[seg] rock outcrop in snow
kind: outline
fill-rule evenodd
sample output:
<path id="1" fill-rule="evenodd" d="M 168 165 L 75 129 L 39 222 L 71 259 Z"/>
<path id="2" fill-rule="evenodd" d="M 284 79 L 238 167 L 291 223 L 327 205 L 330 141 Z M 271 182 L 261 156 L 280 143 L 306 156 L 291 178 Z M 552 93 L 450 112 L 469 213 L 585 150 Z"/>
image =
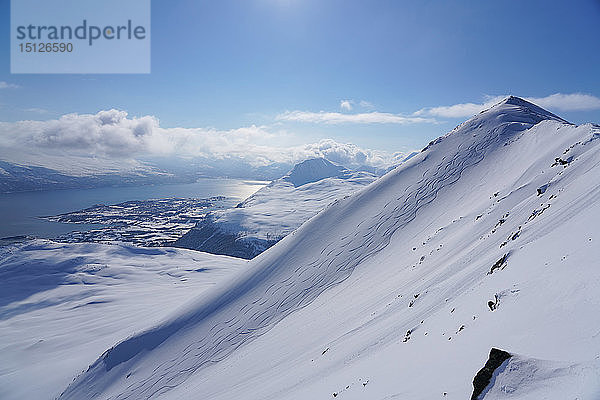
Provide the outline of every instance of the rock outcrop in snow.
<path id="1" fill-rule="evenodd" d="M 62 399 L 99 398 L 103 399 L 188 398 L 201 394 L 204 399 L 298 399 L 331 397 L 355 398 L 464 399 L 471 395 L 471 380 L 481 365 L 481 357 L 494 345 L 532 356 L 583 365 L 599 357 L 600 339 L 595 321 L 600 301 L 599 247 L 592 243 L 600 238 L 600 128 L 594 125 L 574 126 L 537 106 L 512 96 L 431 143 L 424 151 L 356 194 L 335 202 L 250 263 L 244 273 L 201 297 L 164 322 L 111 347 L 64 391 Z M 592 398 L 600 392 L 600 384 L 594 379 L 575 387 L 580 398 Z M 557 157 L 573 160 L 564 166 L 552 164 Z M 506 253 L 505 264 L 488 273 Z M 547 183 L 547 189 L 539 196 L 536 189 Z M 484 397 L 493 398 L 495 385 Z M 494 312 L 487 306 L 493 298 Z"/>
<path id="2" fill-rule="evenodd" d="M 251 259 L 269 248 L 335 200 L 351 194 L 374 181 L 378 177 L 368 172 L 351 171 L 322 158 L 317 158 L 302 161 L 283 177 L 272 182 L 239 204 L 236 208 L 216 211 L 210 213 L 192 229 L 175 242 L 173 246 L 248 259 Z"/>
<path id="3" fill-rule="evenodd" d="M 494 384 L 495 375 L 497 371 L 511 356 L 511 354 L 500 349 L 492 348 L 487 361 L 482 369 L 478 372 L 474 378 L 473 383 L 474 390 L 471 396 L 471 400 L 478 400 L 482 394 L 489 386 Z"/>
<path id="4" fill-rule="evenodd" d="M 536 359 L 522 355 L 511 355 L 495 370 L 489 384 L 484 388 L 479 396 L 473 399 L 480 400 L 503 400 L 508 399 L 529 400 L 552 399 L 593 399 L 598 398 L 600 383 L 600 363 L 597 359 L 592 361 L 581 363 L 574 363 Z"/>

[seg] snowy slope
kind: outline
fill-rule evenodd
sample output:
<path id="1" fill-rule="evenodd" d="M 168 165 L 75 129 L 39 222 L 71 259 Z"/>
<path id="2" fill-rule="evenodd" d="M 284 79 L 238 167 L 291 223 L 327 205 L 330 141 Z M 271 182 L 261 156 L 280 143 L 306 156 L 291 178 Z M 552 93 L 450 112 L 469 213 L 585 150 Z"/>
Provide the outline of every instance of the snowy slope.
<path id="1" fill-rule="evenodd" d="M 220 254 L 251 259 L 276 243 L 333 201 L 353 193 L 375 180 L 376 176 L 370 173 L 353 171 L 332 163 L 324 158 L 316 158 L 303 161 L 295 166 L 288 174 L 264 187 L 234 208 L 212 212 L 187 233 L 175 242 L 174 246 Z"/>
<path id="2" fill-rule="evenodd" d="M 120 245 L 75 244 L 59 244 L 48 241 L 35 240 L 0 248 L 0 366 L 0 398 L 6 400 L 55 398 L 73 378 L 91 363 L 99 353 L 116 341 L 159 321 L 186 301 L 240 269 L 246 263 L 241 260 L 177 249 L 139 248 Z"/>
<path id="3" fill-rule="evenodd" d="M 600 247 L 600 127 L 589 124 L 577 127 L 521 99 L 510 97 L 430 144 L 426 150 L 353 196 L 335 202 L 267 251 L 252 260 L 244 273 L 209 291 L 160 324 L 107 350 L 63 392 L 62 399 L 100 398 L 121 399 L 155 398 L 252 399 L 364 398 L 377 399 L 466 399 L 471 395 L 473 375 L 484 365 L 490 347 L 499 347 L 526 359 L 550 360 L 561 365 L 577 365 L 591 376 L 598 375 L 597 360 L 600 356 L 600 322 L 596 316 L 600 303 Z M 556 391 L 546 390 L 549 399 L 563 399 L 564 391 L 558 390 L 566 370 L 548 368 L 539 377 Z M 585 384 L 573 383 L 569 398 L 596 399 L 600 391 L 598 380 L 584 378 Z M 495 385 L 485 395 L 486 400 L 500 398 Z M 515 381 L 528 377 L 526 367 L 508 380 Z M 523 390 L 521 399 L 534 392 Z M 528 387 L 536 387 L 534 375 Z"/>

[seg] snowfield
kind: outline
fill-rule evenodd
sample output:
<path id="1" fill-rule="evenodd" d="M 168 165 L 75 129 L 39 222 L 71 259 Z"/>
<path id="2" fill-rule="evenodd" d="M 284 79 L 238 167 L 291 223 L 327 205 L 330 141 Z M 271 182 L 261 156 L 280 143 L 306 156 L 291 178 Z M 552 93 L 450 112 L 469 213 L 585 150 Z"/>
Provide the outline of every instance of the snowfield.
<path id="1" fill-rule="evenodd" d="M 243 266 L 243 271 L 230 275 L 175 312 L 148 317 L 146 330 L 113 344 L 83 370 L 63 392 L 60 399 L 345 399 L 466 399 L 471 397 L 473 376 L 484 366 L 492 346 L 513 354 L 496 371 L 479 399 L 596 399 L 600 397 L 600 267 L 600 125 L 575 126 L 522 99 L 511 97 L 473 117 L 391 172 L 351 196 L 337 200 L 272 247 Z M 74 330 L 56 349 L 67 356 L 79 348 L 68 343 L 84 336 Z M 21 332 L 14 325 L 2 333 L 3 343 Z M 151 309 L 151 296 L 147 296 L 137 310 Z M 94 314 L 80 313 L 81 329 L 85 329 L 84 317 L 93 322 Z M 22 364 L 14 368 L 24 375 L 35 366 Z M 51 365 L 41 369 L 52 375 Z M 33 327 L 31 317 L 22 316 Z"/>
<path id="2" fill-rule="evenodd" d="M 31 240 L 0 248 L 0 384 L 0 399 L 46 399 L 56 398 L 73 377 L 94 360 L 97 355 L 116 341 L 140 331 L 170 314 L 189 299 L 233 274 L 246 264 L 243 260 L 177 249 L 143 248 L 121 245 L 81 244 L 59 244 L 43 240 Z"/>
<path id="3" fill-rule="evenodd" d="M 218 254 L 228 255 L 248 259 L 252 259 L 276 243 L 335 200 L 348 196 L 374 181 L 378 176 L 367 172 L 352 171 L 322 158 L 316 158 L 303 161 L 296 165 L 288 174 L 264 187 L 234 208 L 212 212 L 182 237 L 175 242 L 175 246 Z"/>

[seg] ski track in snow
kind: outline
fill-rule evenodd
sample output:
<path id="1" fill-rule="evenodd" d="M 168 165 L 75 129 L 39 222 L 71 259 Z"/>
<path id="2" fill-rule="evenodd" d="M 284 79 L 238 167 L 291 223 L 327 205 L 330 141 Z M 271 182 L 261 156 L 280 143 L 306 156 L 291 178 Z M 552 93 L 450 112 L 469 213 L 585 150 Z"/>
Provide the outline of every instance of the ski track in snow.
<path id="1" fill-rule="evenodd" d="M 502 132 L 506 129 L 512 131 L 510 123 L 506 123 L 489 133 L 489 137 L 474 142 L 464 152 L 459 145 L 452 159 L 447 162 L 443 157 L 431 175 L 428 169 L 419 181 L 405 189 L 404 195 L 397 198 L 396 203 L 388 202 L 378 214 L 370 218 L 367 229 L 354 231 L 354 235 L 343 238 L 333 247 L 331 241 L 321 252 L 322 256 L 307 264 L 301 265 L 281 280 L 268 286 L 264 292 L 251 303 L 241 306 L 233 317 L 213 325 L 201 339 L 191 342 L 173 358 L 157 366 L 149 376 L 128 386 L 123 392 L 111 398 L 117 400 L 144 398 L 153 398 L 184 382 L 187 378 L 203 367 L 222 360 L 246 342 L 264 333 L 287 315 L 307 305 L 324 291 L 348 278 L 355 267 L 383 249 L 389 244 L 393 234 L 414 219 L 420 208 L 432 202 L 443 188 L 457 181 L 465 169 L 475 165 L 484 159 L 486 150 L 494 144 L 498 144 Z M 387 208 L 393 205 L 394 209 L 390 212 Z M 323 252 L 331 248 L 323 257 Z"/>

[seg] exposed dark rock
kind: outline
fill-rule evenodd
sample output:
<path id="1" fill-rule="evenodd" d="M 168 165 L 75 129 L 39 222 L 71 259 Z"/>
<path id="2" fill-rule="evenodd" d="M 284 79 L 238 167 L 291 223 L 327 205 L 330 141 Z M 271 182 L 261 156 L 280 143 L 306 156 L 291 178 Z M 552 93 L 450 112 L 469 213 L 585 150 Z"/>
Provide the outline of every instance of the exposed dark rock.
<path id="1" fill-rule="evenodd" d="M 502 257 L 493 265 L 488 273 L 488 274 L 492 274 L 496 269 L 499 269 L 503 267 L 505 263 L 508 256 L 508 254 L 506 254 Z"/>
<path id="2" fill-rule="evenodd" d="M 513 241 L 517 239 L 520 235 L 520 230 L 518 231 L 511 236 L 511 240 L 513 240 Z M 520 226 L 519 229 L 521 228 Z"/>
<path id="3" fill-rule="evenodd" d="M 483 368 L 475 375 L 473 382 L 474 390 L 470 400 L 478 400 L 480 396 L 487 386 L 489 385 L 495 371 L 499 367 L 508 359 L 511 357 L 511 354 L 500 349 L 492 348 L 487 361 Z"/>
<path id="4" fill-rule="evenodd" d="M 493 311 L 496 310 L 499 304 L 499 298 L 497 294 L 495 294 L 494 297 L 494 301 L 488 301 L 488 306 L 492 312 Z"/>
<path id="5" fill-rule="evenodd" d="M 527 222 L 528 222 L 534 219 L 540 215 L 547 209 L 550 207 L 550 204 L 546 204 L 548 205 L 542 205 L 542 208 L 538 209 L 535 209 L 529 217 Z"/>
<path id="6" fill-rule="evenodd" d="M 553 167 L 559 165 L 567 167 L 573 159 L 573 157 L 570 157 L 566 160 L 561 159 L 563 158 L 557 158 L 559 157 L 555 158 L 555 162 L 550 166 Z"/>

